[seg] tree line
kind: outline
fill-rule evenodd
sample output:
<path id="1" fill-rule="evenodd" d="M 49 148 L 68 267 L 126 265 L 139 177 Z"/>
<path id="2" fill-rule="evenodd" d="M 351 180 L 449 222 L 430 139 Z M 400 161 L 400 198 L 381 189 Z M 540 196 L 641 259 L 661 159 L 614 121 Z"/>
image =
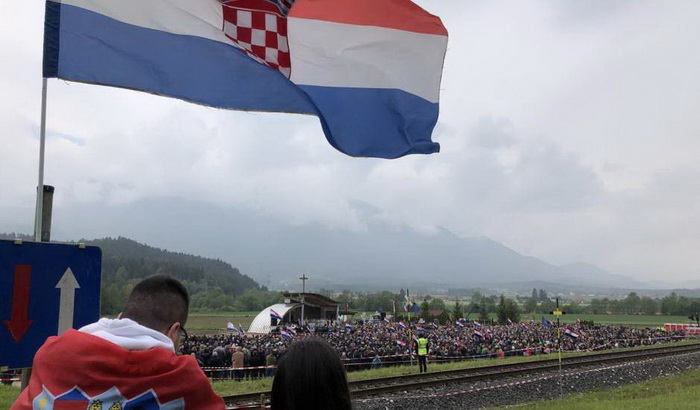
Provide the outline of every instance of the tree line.
<path id="1" fill-rule="evenodd" d="M 503 295 L 486 295 L 478 291 L 472 292 L 469 303 L 462 303 L 456 300 L 451 309 L 447 309 L 444 300 L 427 295 L 414 302 L 419 307 L 415 311 L 419 317 L 430 320 L 437 319 L 442 322 L 453 321 L 466 317 L 488 322 L 495 314 L 497 323 L 518 322 L 522 314 L 548 315 L 558 308 L 569 314 L 588 314 L 667 315 L 691 317 L 700 314 L 700 298 L 680 296 L 674 292 L 662 298 L 641 297 L 635 292 L 630 292 L 624 299 L 594 298 L 587 305 L 576 301 L 563 301 L 557 306 L 556 298 L 550 297 L 545 289 L 534 289 L 529 297 L 510 298 Z M 399 319 L 408 318 L 408 313 L 404 311 L 406 291 L 402 289 L 397 293 L 387 292 L 367 293 L 344 291 L 334 298 L 351 310 L 368 312 L 375 311 L 392 313 L 395 305 L 397 307 L 396 314 Z M 334 297 L 333 292 L 329 290 L 322 290 L 328 297 Z M 415 316 L 413 307 L 409 307 L 410 312 Z"/>
<path id="2" fill-rule="evenodd" d="M 130 291 L 141 279 L 154 274 L 168 274 L 180 280 L 187 288 L 191 296 L 191 309 L 213 311 L 246 311 L 259 310 L 279 301 L 281 297 L 278 292 L 270 292 L 252 279 L 227 263 L 220 260 L 167 251 L 145 245 L 129 239 L 120 237 L 86 241 L 89 245 L 99 246 L 102 250 L 101 315 L 113 315 L 119 313 Z"/>
<path id="3" fill-rule="evenodd" d="M 640 296 L 635 292 L 630 292 L 624 299 L 596 298 L 591 299 L 589 303 L 584 305 L 575 301 L 571 301 L 562 304 L 560 308 L 570 314 L 615 314 L 638 315 L 657 315 L 688 316 L 700 313 L 700 298 L 680 296 L 674 292 L 661 298 L 654 298 L 647 296 Z M 528 313 L 546 314 L 556 309 L 556 304 L 547 294 L 545 290 L 533 289 L 532 294 L 529 298 L 520 298 L 523 312 Z"/>

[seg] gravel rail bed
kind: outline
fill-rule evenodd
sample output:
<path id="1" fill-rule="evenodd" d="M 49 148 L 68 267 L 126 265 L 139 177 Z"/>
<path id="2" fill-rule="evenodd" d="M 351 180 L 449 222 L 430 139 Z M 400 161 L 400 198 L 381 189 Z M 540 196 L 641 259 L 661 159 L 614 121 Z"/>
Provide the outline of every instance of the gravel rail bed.
<path id="1" fill-rule="evenodd" d="M 359 399 L 353 402 L 355 410 L 381 410 L 438 409 L 443 410 L 471 408 L 475 409 L 523 403 L 539 400 L 559 398 L 560 394 L 559 372 L 534 372 L 525 376 L 510 377 L 494 381 L 487 381 L 464 384 L 453 384 Z M 568 370 L 564 369 L 561 390 L 563 394 L 586 392 L 595 389 L 616 387 L 680 373 L 689 370 L 700 368 L 700 351 L 673 356 L 642 360 L 635 362 L 593 366 Z"/>

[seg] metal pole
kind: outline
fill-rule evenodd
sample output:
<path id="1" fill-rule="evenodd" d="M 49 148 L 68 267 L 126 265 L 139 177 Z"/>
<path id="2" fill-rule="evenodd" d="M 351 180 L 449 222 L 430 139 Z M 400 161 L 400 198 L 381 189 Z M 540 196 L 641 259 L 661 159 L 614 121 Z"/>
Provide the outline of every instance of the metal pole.
<path id="1" fill-rule="evenodd" d="M 52 213 L 53 196 L 55 190 L 53 186 L 45 185 L 43 188 L 44 193 L 43 193 L 42 216 L 42 225 L 41 242 L 50 242 L 51 235 Z"/>
<path id="2" fill-rule="evenodd" d="M 562 350 L 561 339 L 560 324 L 560 320 L 558 316 L 557 318 L 557 334 L 559 345 L 558 359 L 559 373 L 559 380 L 560 396 L 564 395 L 563 394 L 563 386 L 562 363 Z M 558 298 L 557 300 L 557 306 L 558 304 Z"/>
<path id="3" fill-rule="evenodd" d="M 564 395 L 563 394 L 563 386 L 562 363 L 562 345 L 560 323 L 560 316 L 562 313 L 559 308 L 559 299 L 557 296 L 556 301 L 557 325 L 558 351 L 559 378 L 559 382 L 560 396 Z"/>
<path id="4" fill-rule="evenodd" d="M 301 325 L 303 328 L 305 321 L 305 300 L 304 296 L 305 292 L 305 283 L 308 278 L 304 274 L 298 279 L 302 280 L 302 296 L 301 301 L 302 305 L 301 316 Z"/>
<path id="5" fill-rule="evenodd" d="M 42 237 L 42 223 L 44 204 L 43 198 L 44 188 L 43 182 L 44 172 L 45 143 L 46 125 L 47 86 L 47 79 L 42 77 L 42 94 L 41 107 L 40 130 L 40 144 L 39 167 L 37 190 L 37 197 L 35 209 L 35 215 L 34 238 L 35 242 L 40 242 Z M 21 373 L 21 390 L 23 390 L 28 386 L 31 375 L 31 368 L 24 368 Z"/>
<path id="6" fill-rule="evenodd" d="M 47 88 L 47 79 L 43 77 L 42 82 L 41 120 L 40 121 L 40 145 L 39 166 L 39 170 L 37 190 L 37 198 L 35 212 L 35 225 L 34 240 L 37 242 L 41 241 L 42 229 L 43 196 L 44 188 L 43 189 L 44 172 L 45 145 L 46 123 Z"/>
<path id="7" fill-rule="evenodd" d="M 410 367 L 412 371 L 413 362 L 413 340 L 411 328 L 411 311 L 410 307 L 407 313 L 408 313 L 408 323 L 409 349 L 409 353 Z"/>

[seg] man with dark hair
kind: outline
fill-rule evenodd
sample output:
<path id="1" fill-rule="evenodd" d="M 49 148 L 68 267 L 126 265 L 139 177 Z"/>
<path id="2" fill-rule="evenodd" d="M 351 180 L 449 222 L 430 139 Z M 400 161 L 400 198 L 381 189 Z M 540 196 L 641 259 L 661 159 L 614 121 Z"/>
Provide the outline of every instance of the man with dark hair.
<path id="1" fill-rule="evenodd" d="M 181 329 L 187 321 L 189 305 L 189 294 L 185 287 L 178 281 L 170 277 L 162 275 L 158 275 L 147 278 L 135 286 L 127 300 L 125 308 L 118 318 L 132 320 L 143 326 L 159 331 L 169 337 L 171 336 L 179 337 Z"/>
<path id="2" fill-rule="evenodd" d="M 124 310 L 117 319 L 104 318 L 77 331 L 72 329 L 57 337 L 50 337 L 35 355 L 30 383 L 10 409 L 15 410 L 65 408 L 115 409 L 129 408 L 149 410 L 166 409 L 226 409 L 222 398 L 214 393 L 208 380 L 192 356 L 177 356 L 176 351 L 186 333 L 184 326 L 188 318 L 189 298 L 187 290 L 180 282 L 168 276 L 157 275 L 148 278 L 136 285 L 129 296 Z"/>

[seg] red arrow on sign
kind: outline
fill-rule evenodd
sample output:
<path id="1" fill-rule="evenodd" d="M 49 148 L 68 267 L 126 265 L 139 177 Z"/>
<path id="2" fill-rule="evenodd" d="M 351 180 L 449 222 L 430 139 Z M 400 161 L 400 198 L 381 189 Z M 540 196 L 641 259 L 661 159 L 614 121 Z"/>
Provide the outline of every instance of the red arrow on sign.
<path id="1" fill-rule="evenodd" d="M 31 265 L 16 265 L 15 269 L 14 286 L 12 304 L 11 317 L 9 321 L 5 319 L 4 323 L 10 332 L 16 343 L 19 343 L 31 325 L 33 321 L 28 318 L 28 312 L 30 292 L 31 269 Z"/>

